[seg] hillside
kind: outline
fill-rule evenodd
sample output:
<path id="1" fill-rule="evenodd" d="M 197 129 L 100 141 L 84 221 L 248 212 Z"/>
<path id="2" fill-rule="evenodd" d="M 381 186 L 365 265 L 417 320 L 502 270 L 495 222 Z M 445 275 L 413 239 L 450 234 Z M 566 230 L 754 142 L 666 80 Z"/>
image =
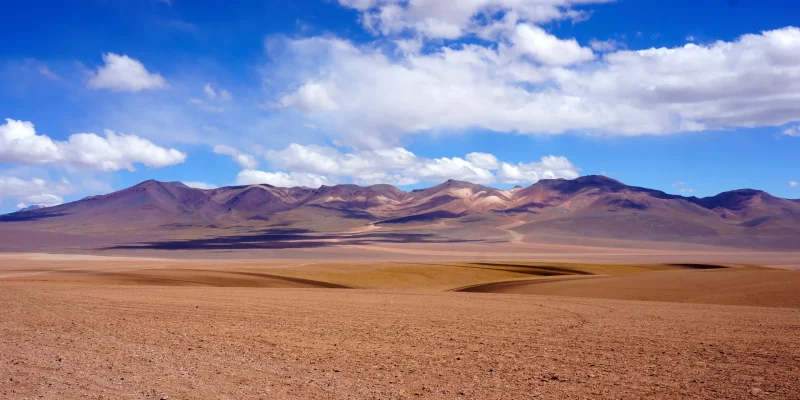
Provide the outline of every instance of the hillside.
<path id="1" fill-rule="evenodd" d="M 191 188 L 181 183 L 148 181 L 120 191 L 47 208 L 27 209 L 0 217 L 0 234 L 6 241 L 4 249 L 19 248 L 21 237 L 38 233 L 56 245 L 61 241 L 96 241 L 94 245 L 161 246 L 165 248 L 215 248 L 251 246 L 273 248 L 310 247 L 335 243 L 360 244 L 380 242 L 424 243 L 493 242 L 511 241 L 520 242 L 569 243 L 600 239 L 605 240 L 668 243 L 699 243 L 734 247 L 787 249 L 800 247 L 800 202 L 776 197 L 758 190 L 736 190 L 705 198 L 683 197 L 645 188 L 630 186 L 604 176 L 586 176 L 571 180 L 542 180 L 528 187 L 504 190 L 453 180 L 428 188 L 406 192 L 389 185 L 358 186 L 354 185 L 323 186 L 319 188 L 282 188 L 264 184 L 203 190 Z"/>

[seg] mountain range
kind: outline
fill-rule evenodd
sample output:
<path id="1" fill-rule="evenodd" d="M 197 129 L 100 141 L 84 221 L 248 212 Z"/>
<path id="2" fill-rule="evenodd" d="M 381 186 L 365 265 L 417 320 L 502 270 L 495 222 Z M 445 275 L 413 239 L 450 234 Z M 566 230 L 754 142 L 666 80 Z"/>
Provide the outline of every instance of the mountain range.
<path id="1" fill-rule="evenodd" d="M 74 247 L 193 249 L 312 247 L 322 243 L 427 242 L 502 242 L 587 243 L 612 239 L 619 245 L 650 243 L 701 244 L 747 248 L 800 249 L 800 200 L 783 199 L 758 190 L 742 189 L 703 198 L 678 196 L 651 189 L 627 185 L 604 176 L 584 176 L 572 180 L 546 179 L 529 186 L 504 190 L 453 180 L 425 189 L 406 191 L 384 184 L 365 187 L 347 184 L 334 186 L 281 188 L 265 184 L 227 187 L 209 190 L 195 189 L 178 182 L 147 181 L 123 190 L 52 207 L 23 210 L 0 217 L 0 238 L 6 239 L 5 249 L 36 248 L 27 238 L 59 247 L 74 240 Z"/>

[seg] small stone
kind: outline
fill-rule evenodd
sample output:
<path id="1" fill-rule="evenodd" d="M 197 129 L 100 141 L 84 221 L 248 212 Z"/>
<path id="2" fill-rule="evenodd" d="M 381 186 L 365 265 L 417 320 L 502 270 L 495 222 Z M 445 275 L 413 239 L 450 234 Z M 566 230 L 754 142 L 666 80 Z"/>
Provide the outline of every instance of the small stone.
<path id="1" fill-rule="evenodd" d="M 750 389 L 750 394 L 753 396 L 757 396 L 761 395 L 762 391 L 761 389 L 755 387 Z"/>

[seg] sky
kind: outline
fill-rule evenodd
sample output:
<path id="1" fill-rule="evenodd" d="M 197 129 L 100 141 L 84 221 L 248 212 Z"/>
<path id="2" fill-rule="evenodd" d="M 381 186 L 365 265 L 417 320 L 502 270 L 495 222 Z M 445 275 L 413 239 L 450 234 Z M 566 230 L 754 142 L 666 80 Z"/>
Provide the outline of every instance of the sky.
<path id="1" fill-rule="evenodd" d="M 646 0 L 324 0 L 275 1 L 104 0 L 36 1 L 5 4 L 0 44 L 0 214 L 33 205 L 53 205 L 129 187 L 145 180 L 180 181 L 197 188 L 264 183 L 282 186 L 389 183 L 405 189 L 432 186 L 450 178 L 504 188 L 550 179 L 600 174 L 631 184 L 699 198 L 738 188 L 757 188 L 782 197 L 800 199 L 800 52 L 799 3 L 782 0 L 723 0 L 658 2 Z"/>

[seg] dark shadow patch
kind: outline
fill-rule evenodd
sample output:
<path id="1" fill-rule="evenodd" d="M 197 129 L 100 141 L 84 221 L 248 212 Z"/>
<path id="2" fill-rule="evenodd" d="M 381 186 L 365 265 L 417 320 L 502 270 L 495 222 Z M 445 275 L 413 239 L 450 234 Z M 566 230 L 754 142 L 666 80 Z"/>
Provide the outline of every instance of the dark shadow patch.
<path id="1" fill-rule="evenodd" d="M 503 210 L 493 210 L 494 213 L 506 214 L 507 213 L 519 213 L 538 214 L 538 212 L 530 209 L 532 208 L 541 209 L 549 207 L 547 204 L 535 202 L 530 202 L 516 207 Z"/>
<path id="2" fill-rule="evenodd" d="M 12 214 L 0 215 L 0 222 L 20 222 L 35 221 L 45 219 L 58 217 L 68 215 L 64 213 L 51 213 L 29 212 L 17 212 Z"/>
<path id="3" fill-rule="evenodd" d="M 198 224 L 178 223 L 171 224 L 165 224 L 159 225 L 159 227 L 166 228 L 208 228 L 213 229 L 220 228 L 220 225 L 216 224 Z"/>
<path id="4" fill-rule="evenodd" d="M 528 269 L 534 272 L 533 274 L 543 276 L 570 275 L 593 275 L 592 273 L 584 271 L 561 267 L 550 266 L 532 265 L 509 264 L 497 263 L 473 263 L 473 265 L 489 266 L 494 267 L 517 268 Z"/>
<path id="5" fill-rule="evenodd" d="M 520 206 L 522 207 L 516 207 L 503 210 L 493 210 L 492 212 L 499 214 L 518 214 L 522 213 L 531 214 L 539 214 L 539 212 L 537 211 L 532 210 L 528 208 L 525 208 L 525 206 Z"/>
<path id="6" fill-rule="evenodd" d="M 564 276 L 564 278 L 554 279 L 528 280 L 519 280 L 472 285 L 451 290 L 453 292 L 486 293 L 505 293 L 510 288 L 521 287 L 544 284 L 559 282 L 562 282 L 586 279 L 582 277 L 572 277 Z M 593 277 L 597 279 L 601 277 Z"/>
<path id="7" fill-rule="evenodd" d="M 646 210 L 648 207 L 644 205 L 635 202 L 629 199 L 612 199 L 607 202 L 607 206 L 616 207 L 620 209 Z M 608 210 L 611 211 L 617 211 L 615 210 Z"/>
<path id="8" fill-rule="evenodd" d="M 239 235 L 186 240 L 170 240 L 130 244 L 107 247 L 99 250 L 131 250 L 140 249 L 163 250 L 232 250 L 255 249 L 295 249 L 328 247 L 344 245 L 363 245 L 373 243 L 452 243 L 475 242 L 479 240 L 454 239 L 439 237 L 433 234 L 425 233 L 369 233 L 353 235 L 331 234 L 311 234 L 308 229 L 272 229 L 259 234 L 249 235 Z"/>
<path id="9" fill-rule="evenodd" d="M 323 209 L 323 210 L 337 212 L 342 217 L 347 219 L 368 220 L 373 221 L 379 219 L 370 213 L 365 211 L 334 208 L 316 204 L 306 205 L 312 207 Z"/>
<path id="10" fill-rule="evenodd" d="M 709 264 L 685 263 L 676 263 L 674 264 L 668 264 L 668 266 L 683 268 L 690 269 L 699 269 L 703 270 L 714 269 L 724 269 L 729 267 L 719 265 Z"/>
<path id="11" fill-rule="evenodd" d="M 772 216 L 767 216 L 763 217 L 754 219 L 738 224 L 738 226 L 751 228 L 756 227 L 771 221 L 779 221 L 780 219 L 776 217 Z"/>
<path id="12" fill-rule="evenodd" d="M 350 289 L 350 287 L 329 282 L 306 279 L 270 274 L 250 272 L 231 271 L 219 270 L 196 270 L 198 269 L 190 271 L 208 272 L 223 273 L 256 277 L 283 281 L 308 285 L 323 288 Z"/>
<path id="13" fill-rule="evenodd" d="M 464 215 L 464 213 L 455 213 L 448 211 L 440 210 L 414 215 L 384 220 L 375 223 L 376 225 L 385 224 L 400 224 L 414 222 L 430 222 L 442 219 L 453 219 L 458 218 Z"/>

